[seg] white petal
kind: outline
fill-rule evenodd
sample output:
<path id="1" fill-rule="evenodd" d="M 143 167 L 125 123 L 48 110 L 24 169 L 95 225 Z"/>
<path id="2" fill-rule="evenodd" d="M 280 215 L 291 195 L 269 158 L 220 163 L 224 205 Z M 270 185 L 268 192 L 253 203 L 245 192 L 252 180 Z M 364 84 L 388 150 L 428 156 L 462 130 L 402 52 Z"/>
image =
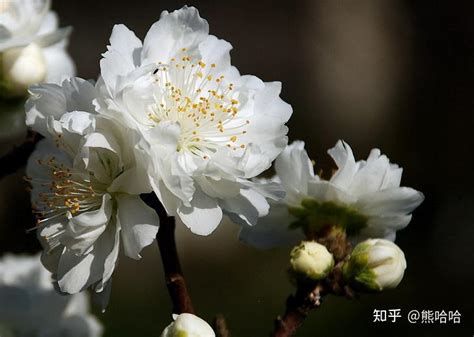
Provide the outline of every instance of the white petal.
<path id="1" fill-rule="evenodd" d="M 56 45 L 43 49 L 43 52 L 47 67 L 47 73 L 46 82 L 61 83 L 64 79 L 75 76 L 76 72 L 76 68 L 72 59 L 65 49 L 64 45 Z"/>
<path id="2" fill-rule="evenodd" d="M 381 189 L 386 189 L 398 187 L 400 186 L 403 170 L 403 169 L 399 167 L 395 164 L 391 164 L 390 166 L 390 170 L 386 173 Z"/>
<path id="3" fill-rule="evenodd" d="M 224 72 L 227 76 L 227 72 L 231 66 L 230 59 L 230 50 L 232 49 L 232 45 L 228 42 L 224 40 L 219 39 L 212 35 L 209 35 L 199 46 L 200 55 L 204 63 L 209 64 L 215 64 L 214 73 L 215 78 Z M 232 80 L 225 76 L 226 80 Z"/>
<path id="4" fill-rule="evenodd" d="M 362 196 L 356 204 L 365 212 L 369 214 L 376 215 L 390 216 L 395 215 L 403 215 L 411 213 L 415 208 L 419 206 L 424 199 L 423 194 L 411 188 L 405 187 L 399 187 L 401 188 L 396 188 L 384 190 Z"/>
<path id="5" fill-rule="evenodd" d="M 287 206 L 284 203 L 270 202 L 270 211 L 268 215 L 259 219 L 257 224 L 254 226 L 242 226 L 239 236 L 242 241 L 248 244 L 261 249 L 267 249 L 276 247 L 293 245 L 304 239 L 304 235 L 301 229 L 290 229 L 289 227 L 292 222 L 296 221 L 296 218 L 289 214 Z"/>
<path id="6" fill-rule="evenodd" d="M 193 7 L 184 7 L 171 13 L 164 11 L 161 15 L 160 20 L 153 24 L 147 34 L 144 40 L 142 57 L 144 64 L 161 62 L 166 63 L 179 51 L 183 48 L 191 48 L 195 47 L 207 37 L 209 31 L 209 27 L 207 21 L 201 18 L 197 9 Z"/>
<path id="7" fill-rule="evenodd" d="M 384 155 L 377 158 L 372 158 L 363 166 L 357 171 L 350 186 L 350 191 L 355 194 L 360 195 L 371 192 L 375 192 L 381 189 L 383 185 L 385 178 L 390 172 L 390 163 L 388 158 Z"/>
<path id="8" fill-rule="evenodd" d="M 159 218 L 155 211 L 144 203 L 139 196 L 130 196 L 125 195 L 117 197 L 118 217 L 121 230 L 121 235 L 126 255 L 137 260 L 141 258 L 140 253 L 143 248 L 151 244 L 155 239 L 159 226 Z"/>
<path id="9" fill-rule="evenodd" d="M 217 180 L 203 176 L 199 177 L 196 177 L 195 180 L 199 185 L 203 192 L 209 196 L 214 198 L 218 198 L 222 199 L 231 198 L 239 195 L 241 186 L 240 182 L 223 179 Z"/>
<path id="10" fill-rule="evenodd" d="M 95 128 L 95 116 L 90 113 L 81 111 L 75 111 L 70 113 L 64 113 L 61 117 L 59 121 L 63 129 L 71 133 L 74 133 L 80 135 L 84 135 L 87 133 L 92 132 Z"/>
<path id="11" fill-rule="evenodd" d="M 49 11 L 45 16 L 38 31 L 38 34 L 41 35 L 50 33 L 58 29 L 58 18 L 56 13 L 52 11 Z"/>
<path id="12" fill-rule="evenodd" d="M 105 194 L 102 199 L 102 205 L 98 210 L 82 213 L 76 216 L 70 217 L 68 222 L 65 227 L 66 233 L 62 243 L 66 245 L 71 250 L 76 253 L 84 254 L 96 241 L 106 228 L 107 224 L 109 223 L 112 212 L 113 205 L 110 194 Z"/>
<path id="13" fill-rule="evenodd" d="M 149 178 L 145 169 L 141 167 L 134 167 L 125 171 L 116 178 L 109 187 L 108 190 L 110 192 L 121 192 L 133 195 L 138 194 L 147 193 L 151 192 L 152 189 Z"/>
<path id="14" fill-rule="evenodd" d="M 25 104 L 26 116 L 26 124 L 42 134 L 48 137 L 47 122 L 48 117 L 52 117 L 55 120 L 59 120 L 61 116 L 67 112 L 77 111 L 94 112 L 94 106 L 92 103 L 96 96 L 96 92 L 94 86 L 90 82 L 77 78 L 73 78 L 63 81 L 61 86 L 54 84 L 42 84 L 31 86 L 29 90 L 31 95 Z"/>
<path id="15" fill-rule="evenodd" d="M 133 71 L 140 63 L 140 55 L 142 44 L 135 34 L 124 25 L 120 24 L 113 27 L 112 33 L 110 39 L 110 45 L 107 52 L 103 54 L 104 58 L 100 61 L 101 75 L 105 83 L 111 91 L 112 94 L 116 88 L 117 82 L 119 78 L 125 76 Z"/>
<path id="16" fill-rule="evenodd" d="M 222 200 L 220 203 L 226 214 L 235 222 L 239 224 L 252 226 L 256 224 L 259 218 L 268 214 L 269 205 L 265 197 L 256 191 L 250 189 L 242 189 L 239 196 L 229 199 Z"/>
<path id="17" fill-rule="evenodd" d="M 118 254 L 119 238 L 119 232 L 115 224 L 109 223 L 107 228 L 96 242 L 92 250 L 87 255 L 78 256 L 65 248 L 61 256 L 57 272 L 58 284 L 62 292 L 70 293 L 76 293 L 90 286 L 95 284 L 95 291 L 102 291 L 105 285 L 110 278 L 115 267 Z"/>
<path id="18" fill-rule="evenodd" d="M 344 188 L 348 188 L 352 182 L 353 178 L 356 173 L 358 168 L 353 155 L 352 150 L 348 144 L 342 141 L 338 141 L 335 147 L 327 151 L 335 162 L 338 167 L 337 171 L 330 180 L 333 184 L 339 187 Z"/>
<path id="19" fill-rule="evenodd" d="M 94 282 L 89 280 L 91 277 L 92 264 L 94 260 L 94 256 L 92 253 L 82 256 L 78 256 L 64 248 L 64 250 L 61 256 L 58 268 L 58 283 L 61 291 L 72 294 L 81 291 Z"/>
<path id="20" fill-rule="evenodd" d="M 319 201 L 330 201 L 338 203 L 347 204 L 353 203 L 357 200 L 356 197 L 346 192 L 346 190 L 342 189 L 328 181 L 322 180 L 314 180 L 309 182 L 308 189 L 308 195 Z"/>
<path id="21" fill-rule="evenodd" d="M 240 113 L 244 115 L 251 112 L 245 110 L 251 107 L 252 111 L 249 117 L 249 122 L 246 135 L 241 137 L 241 141 L 252 145 L 259 148 L 259 151 L 254 150 L 255 155 L 259 157 L 256 161 L 251 158 L 246 159 L 245 176 L 248 178 L 254 177 L 269 167 L 271 163 L 286 146 L 288 141 L 286 135 L 289 129 L 284 125 L 288 120 L 292 113 L 292 107 L 280 98 L 281 86 L 281 82 L 273 82 L 265 83 L 253 76 L 241 76 L 239 85 L 255 89 L 254 104 L 246 107 L 244 104 Z M 248 154 L 252 157 L 252 153 Z"/>
<path id="22" fill-rule="evenodd" d="M 299 141 L 295 141 L 284 150 L 275 161 L 275 169 L 277 174 L 281 180 L 281 183 L 284 187 L 286 191 L 290 191 L 293 193 L 299 193 L 304 195 L 308 193 L 308 183 L 314 176 L 314 172 L 312 164 L 304 147 L 304 142 Z"/>
<path id="23" fill-rule="evenodd" d="M 178 208 L 178 215 L 185 225 L 195 234 L 206 236 L 212 233 L 217 227 L 221 221 L 223 213 L 216 200 L 207 196 L 198 189 L 197 189 L 191 202 L 191 207 L 182 206 Z"/>

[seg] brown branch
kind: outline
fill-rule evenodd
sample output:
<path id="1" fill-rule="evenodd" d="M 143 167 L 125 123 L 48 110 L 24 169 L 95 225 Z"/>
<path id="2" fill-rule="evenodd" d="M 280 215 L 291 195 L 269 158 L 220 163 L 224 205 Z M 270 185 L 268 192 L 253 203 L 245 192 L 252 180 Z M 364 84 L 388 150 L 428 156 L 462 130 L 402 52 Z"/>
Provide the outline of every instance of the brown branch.
<path id="1" fill-rule="evenodd" d="M 160 227 L 157 236 L 157 241 L 161 256 L 167 288 L 173 304 L 172 312 L 176 314 L 187 313 L 195 313 L 192 303 L 181 268 L 176 246 L 175 237 L 175 219 L 168 216 L 163 206 L 154 193 L 141 196 L 146 203 L 155 209 L 160 219 Z"/>
<path id="2" fill-rule="evenodd" d="M 299 286 L 295 295 L 290 295 L 287 300 L 285 313 L 282 317 L 278 317 L 275 321 L 274 330 L 271 335 L 273 337 L 287 337 L 292 336 L 301 325 L 309 313 L 314 309 L 320 306 L 324 289 L 321 283 L 317 283 L 315 286 Z"/>
<path id="3" fill-rule="evenodd" d="M 228 329 L 226 323 L 225 319 L 223 315 L 219 314 L 220 315 L 216 315 L 216 316 L 213 323 L 214 330 L 216 334 L 216 337 L 230 337 L 230 334 Z"/>
<path id="4" fill-rule="evenodd" d="M 20 145 L 14 148 L 4 156 L 0 158 L 0 179 L 6 176 L 15 172 L 19 169 L 25 166 L 29 157 L 34 150 L 37 142 L 42 138 L 40 135 L 33 131 L 29 131 L 27 137 L 24 142 Z"/>

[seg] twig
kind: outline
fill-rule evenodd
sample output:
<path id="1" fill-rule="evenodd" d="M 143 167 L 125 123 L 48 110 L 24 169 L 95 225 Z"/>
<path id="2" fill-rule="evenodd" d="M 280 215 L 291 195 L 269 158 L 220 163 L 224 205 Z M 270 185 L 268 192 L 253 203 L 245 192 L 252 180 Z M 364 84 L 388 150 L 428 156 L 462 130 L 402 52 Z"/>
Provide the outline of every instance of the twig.
<path id="1" fill-rule="evenodd" d="M 20 145 L 14 148 L 4 156 L 0 158 L 0 179 L 6 176 L 15 172 L 19 169 L 26 165 L 28 159 L 34 149 L 36 144 L 42 137 L 35 132 L 29 130 L 27 137 L 24 142 Z"/>
<path id="2" fill-rule="evenodd" d="M 302 324 L 308 314 L 314 309 L 320 306 L 324 288 L 321 283 L 317 283 L 314 287 L 299 286 L 295 295 L 290 295 L 287 300 L 285 313 L 283 317 L 278 317 L 275 321 L 274 330 L 271 335 L 273 337 L 288 337 L 293 335 Z"/>
<path id="3" fill-rule="evenodd" d="M 228 329 L 226 323 L 224 316 L 220 314 L 217 314 L 215 318 L 213 323 L 215 334 L 216 332 L 216 337 L 230 337 L 230 334 Z"/>
<path id="4" fill-rule="evenodd" d="M 160 227 L 157 236 L 157 241 L 160 252 L 165 275 L 165 279 L 169 294 L 173 304 L 172 312 L 177 314 L 186 313 L 195 313 L 192 303 L 181 268 L 176 246 L 175 237 L 175 218 L 169 217 L 161 203 L 153 193 L 141 196 L 149 205 L 155 209 L 160 219 Z"/>

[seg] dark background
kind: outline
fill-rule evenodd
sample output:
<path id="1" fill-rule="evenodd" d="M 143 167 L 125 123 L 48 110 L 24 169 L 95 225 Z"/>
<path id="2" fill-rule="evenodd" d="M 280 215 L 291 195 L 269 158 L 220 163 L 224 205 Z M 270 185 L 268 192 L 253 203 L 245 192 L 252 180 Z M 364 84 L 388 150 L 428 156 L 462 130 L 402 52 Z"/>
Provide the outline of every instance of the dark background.
<path id="1" fill-rule="evenodd" d="M 319 167 L 328 172 L 333 166 L 325 151 L 341 138 L 350 143 L 358 159 L 365 158 L 372 147 L 379 147 L 393 161 L 404 167 L 403 184 L 424 191 L 427 200 L 415 211 L 412 223 L 398 235 L 397 243 L 404 251 L 409 265 L 404 280 L 397 289 L 351 301 L 339 298 L 328 298 L 320 309 L 312 313 L 297 336 L 401 336 L 469 336 L 473 335 L 474 235 L 474 143 L 473 139 L 474 83 L 474 10 L 472 2 L 424 1 L 244 1 L 190 1 L 209 22 L 211 33 L 233 43 L 232 62 L 242 73 L 254 74 L 267 81 L 280 80 L 283 84 L 282 98 L 293 106 L 295 112 L 289 123 L 291 140 L 302 139 Z M 224 313 L 234 337 L 266 336 L 271 328 L 273 318 L 283 311 L 285 298 L 293 290 L 285 275 L 289 248 L 262 252 L 236 242 L 237 226 L 227 223 L 209 237 L 196 237 L 180 225 L 178 243 L 189 285 L 199 315 L 209 321 L 217 313 Z M 115 275 L 111 300 L 106 314 L 98 314 L 106 328 L 106 336 L 158 336 L 171 319 L 170 304 L 164 283 L 157 246 L 145 248 L 143 260 L 136 262 L 122 256 Z M 74 26 L 69 49 L 77 65 L 79 77 L 96 78 L 99 72 L 99 55 L 105 51 L 113 24 L 124 23 L 142 38 L 163 9 L 174 10 L 185 4 L 179 1 L 110 1 L 54 1 L 53 7 L 59 14 L 61 24 Z M 0 251 L 26 252 L 36 250 L 34 234 L 25 237 L 24 228 L 30 226 L 28 197 L 19 172 L 0 181 Z M 411 310 L 460 310 L 462 324 L 408 324 L 405 315 Z M 403 317 L 395 323 L 372 323 L 372 310 L 401 308 Z"/>

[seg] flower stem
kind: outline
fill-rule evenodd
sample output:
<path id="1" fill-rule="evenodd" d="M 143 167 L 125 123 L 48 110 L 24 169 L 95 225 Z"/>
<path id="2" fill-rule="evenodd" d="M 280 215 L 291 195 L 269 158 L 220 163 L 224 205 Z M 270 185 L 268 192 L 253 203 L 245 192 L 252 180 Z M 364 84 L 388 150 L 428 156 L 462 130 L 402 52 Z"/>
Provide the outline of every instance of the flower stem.
<path id="1" fill-rule="evenodd" d="M 187 313 L 195 313 L 182 271 L 177 251 L 175 237 L 175 221 L 174 217 L 169 217 L 161 203 L 153 193 L 141 196 L 149 205 L 155 209 L 160 219 L 160 227 L 157 236 L 157 242 L 160 252 L 165 275 L 165 279 L 169 294 L 171 298 L 173 307 L 172 312 L 176 314 Z"/>
<path id="2" fill-rule="evenodd" d="M 217 315 L 216 316 L 213 323 L 213 328 L 216 334 L 216 337 L 230 337 L 230 333 L 227 327 L 227 325 L 224 316 L 221 314 Z"/>
<path id="3" fill-rule="evenodd" d="M 293 335 L 302 324 L 308 314 L 314 309 L 320 306 L 320 300 L 324 289 L 321 283 L 317 283 L 314 287 L 298 287 L 297 291 L 295 295 L 291 295 L 287 298 L 285 314 L 281 317 L 277 317 L 275 321 L 274 329 L 271 335 L 273 337 L 288 337 Z"/>
<path id="4" fill-rule="evenodd" d="M 161 223 L 159 231 L 157 235 L 157 240 L 161 255 L 165 275 L 165 279 L 169 294 L 173 303 L 173 313 L 181 314 L 182 313 L 195 313 L 193 306 L 187 287 L 185 279 L 182 272 L 179 259 L 177 252 L 175 238 L 175 222 L 173 217 L 169 217 L 161 217 Z"/>

